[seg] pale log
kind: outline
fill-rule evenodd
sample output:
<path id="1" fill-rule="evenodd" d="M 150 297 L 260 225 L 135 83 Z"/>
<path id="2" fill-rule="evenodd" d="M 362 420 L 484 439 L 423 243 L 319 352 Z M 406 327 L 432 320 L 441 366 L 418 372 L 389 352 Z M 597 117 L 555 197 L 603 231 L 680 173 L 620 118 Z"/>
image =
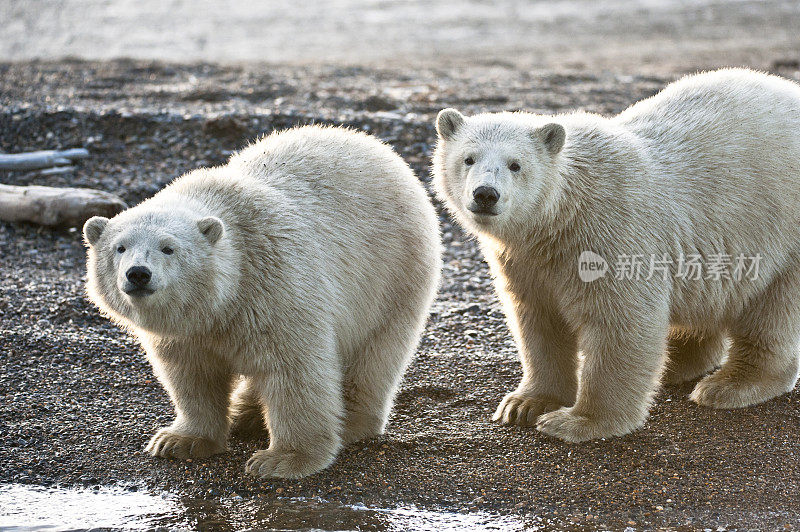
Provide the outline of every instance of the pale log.
<path id="1" fill-rule="evenodd" d="M 89 218 L 96 215 L 100 216 L 111 217 L 128 207 L 122 199 L 115 195 L 100 190 L 81 188 L 59 188 L 39 186 L 16 186 L 0 184 L 0 220 L 14 222 L 30 222 L 46 226 L 56 226 L 79 227 Z"/>
<path id="2" fill-rule="evenodd" d="M 80 148 L 64 150 L 59 151 L 50 150 L 16 154 L 6 154 L 0 153 L 0 170 L 11 171 L 16 171 L 37 169 L 70 164 L 74 159 L 83 159 L 88 157 L 89 153 L 86 149 Z"/>

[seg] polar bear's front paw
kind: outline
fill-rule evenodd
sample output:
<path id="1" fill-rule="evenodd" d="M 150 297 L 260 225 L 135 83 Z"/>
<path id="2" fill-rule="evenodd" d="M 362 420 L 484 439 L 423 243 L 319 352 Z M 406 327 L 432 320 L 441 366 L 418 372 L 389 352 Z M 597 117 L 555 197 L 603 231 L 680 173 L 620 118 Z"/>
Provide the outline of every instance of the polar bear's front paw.
<path id="1" fill-rule="evenodd" d="M 634 430 L 644 422 L 633 424 L 607 419 L 600 420 L 574 413 L 573 408 L 563 408 L 544 414 L 538 418 L 537 429 L 545 434 L 575 443 L 595 439 L 625 435 Z"/>
<path id="2" fill-rule="evenodd" d="M 225 451 L 225 445 L 206 438 L 183 434 L 173 431 L 168 427 L 160 430 L 154 435 L 144 450 L 153 456 L 172 458 L 185 459 L 192 458 L 203 458 Z"/>
<path id="3" fill-rule="evenodd" d="M 245 466 L 245 473 L 259 477 L 272 477 L 295 478 L 303 477 L 321 471 L 330 465 L 334 460 L 336 456 L 328 455 L 313 455 L 295 450 L 266 449 L 255 452 Z"/>
<path id="4" fill-rule="evenodd" d="M 492 417 L 493 421 L 497 421 L 507 425 L 534 426 L 538 417 L 545 413 L 561 408 L 563 405 L 553 398 L 544 396 L 529 396 L 515 392 L 506 395 L 499 405 Z"/>

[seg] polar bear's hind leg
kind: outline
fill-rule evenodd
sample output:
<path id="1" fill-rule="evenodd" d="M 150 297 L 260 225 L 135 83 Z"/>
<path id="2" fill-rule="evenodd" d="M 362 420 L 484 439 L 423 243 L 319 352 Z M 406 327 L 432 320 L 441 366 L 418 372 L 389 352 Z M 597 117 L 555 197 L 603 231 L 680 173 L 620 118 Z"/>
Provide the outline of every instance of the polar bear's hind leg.
<path id="1" fill-rule="evenodd" d="M 796 382 L 800 365 L 800 353 L 797 348 L 800 337 L 800 272 L 793 265 L 772 282 L 762 294 L 752 300 L 731 332 L 731 347 L 729 355 L 722 367 L 699 382 L 691 395 L 691 399 L 701 405 L 718 408 L 739 408 L 761 403 L 790 391 Z"/>
<path id="2" fill-rule="evenodd" d="M 706 374 L 720 365 L 727 351 L 725 336 L 722 332 L 709 333 L 700 335 L 689 332 L 678 331 L 670 334 L 668 341 L 668 360 L 662 380 L 665 384 L 674 385 L 693 380 Z"/>

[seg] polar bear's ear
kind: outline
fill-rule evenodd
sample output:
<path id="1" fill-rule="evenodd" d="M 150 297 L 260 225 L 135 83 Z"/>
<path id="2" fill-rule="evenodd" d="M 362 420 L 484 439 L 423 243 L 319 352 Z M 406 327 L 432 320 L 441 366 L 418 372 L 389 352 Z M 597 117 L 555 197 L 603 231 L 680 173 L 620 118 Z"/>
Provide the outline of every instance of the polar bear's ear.
<path id="1" fill-rule="evenodd" d="M 204 218 L 197 222 L 198 229 L 209 241 L 211 244 L 215 244 L 222 236 L 224 231 L 222 221 L 214 216 Z"/>
<path id="2" fill-rule="evenodd" d="M 451 140 L 459 128 L 464 124 L 465 118 L 459 111 L 451 108 L 447 108 L 439 112 L 436 122 L 436 129 L 440 137 L 446 140 Z"/>
<path id="3" fill-rule="evenodd" d="M 94 216 L 85 222 L 83 229 L 84 238 L 87 244 L 93 247 L 99 239 L 109 220 L 108 218 L 98 216 Z"/>
<path id="4" fill-rule="evenodd" d="M 566 132 L 562 125 L 555 123 L 551 123 L 534 130 L 534 138 L 542 142 L 547 150 L 552 156 L 560 152 L 565 142 Z"/>

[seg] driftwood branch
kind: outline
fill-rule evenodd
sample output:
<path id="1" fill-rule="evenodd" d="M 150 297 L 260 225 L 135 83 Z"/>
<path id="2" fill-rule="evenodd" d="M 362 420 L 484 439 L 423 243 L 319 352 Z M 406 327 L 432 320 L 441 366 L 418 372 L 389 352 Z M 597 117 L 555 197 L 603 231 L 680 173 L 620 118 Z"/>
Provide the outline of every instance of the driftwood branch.
<path id="1" fill-rule="evenodd" d="M 0 184 L 0 220 L 14 222 L 25 221 L 47 226 L 58 226 L 79 227 L 89 218 L 96 215 L 100 216 L 111 217 L 125 209 L 127 205 L 118 196 L 99 190 L 80 188 L 58 188 L 38 186 L 16 186 Z"/>
<path id="2" fill-rule="evenodd" d="M 39 171 L 39 175 L 56 175 L 70 173 L 75 171 L 76 167 L 74 166 L 61 166 L 59 167 L 55 167 L 51 168 L 43 169 Z"/>
<path id="3" fill-rule="evenodd" d="M 0 170 L 10 171 L 17 170 L 29 170 L 67 165 L 71 164 L 74 159 L 84 159 L 89 156 L 89 152 L 85 149 L 81 148 L 59 151 L 51 150 L 17 154 L 0 154 Z"/>

